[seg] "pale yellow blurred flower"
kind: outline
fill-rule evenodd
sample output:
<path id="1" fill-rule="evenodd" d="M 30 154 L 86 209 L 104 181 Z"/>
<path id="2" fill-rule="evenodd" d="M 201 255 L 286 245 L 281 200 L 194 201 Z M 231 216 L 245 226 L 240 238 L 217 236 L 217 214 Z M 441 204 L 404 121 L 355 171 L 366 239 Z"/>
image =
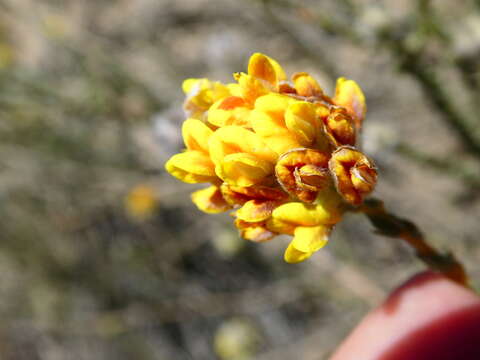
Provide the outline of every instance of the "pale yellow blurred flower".
<path id="1" fill-rule="evenodd" d="M 0 43 L 0 69 L 3 69 L 8 67 L 13 63 L 14 59 L 14 50 L 9 44 L 5 43 Z"/>
<path id="2" fill-rule="evenodd" d="M 132 188 L 126 196 L 124 200 L 124 204 L 127 215 L 133 219 L 141 221 L 146 220 L 151 217 L 154 213 L 158 205 L 158 201 L 157 196 L 155 190 L 151 186 L 143 184 L 139 184 Z"/>
<path id="3" fill-rule="evenodd" d="M 253 359 L 260 345 L 261 337 L 257 328 L 254 323 L 242 318 L 233 318 L 223 323 L 217 331 L 214 337 L 214 349 L 217 355 L 223 360 L 242 360 Z"/>

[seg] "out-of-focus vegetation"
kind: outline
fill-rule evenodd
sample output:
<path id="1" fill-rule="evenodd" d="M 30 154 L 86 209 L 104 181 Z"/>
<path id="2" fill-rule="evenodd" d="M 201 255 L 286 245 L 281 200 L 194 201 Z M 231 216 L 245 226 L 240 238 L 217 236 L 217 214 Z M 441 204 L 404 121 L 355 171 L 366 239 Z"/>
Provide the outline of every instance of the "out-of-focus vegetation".
<path id="1" fill-rule="evenodd" d="M 281 259 L 287 240 L 278 239 L 258 246 L 239 239 L 227 215 L 211 217 L 200 213 L 188 199 L 193 186 L 180 184 L 163 172 L 164 159 L 181 149 L 180 125 L 183 120 L 181 82 L 186 77 L 205 77 L 227 81 L 232 72 L 243 70 L 250 54 L 259 50 L 279 60 L 289 72 L 310 71 L 330 92 L 338 75 L 355 79 L 365 90 L 369 107 L 363 137 L 365 151 L 380 165 L 380 183 L 376 192 L 394 212 L 415 220 L 434 245 L 450 249 L 465 262 L 475 286 L 479 286 L 480 144 L 480 1 L 376 1 L 210 0 L 68 1 L 0 0 L 0 358 L 5 359 L 230 359 L 320 359 L 325 357 L 363 314 L 399 282 L 422 267 L 403 244 L 374 235 L 366 219 L 352 214 L 337 228 L 330 244 L 305 264 L 287 265 Z"/>

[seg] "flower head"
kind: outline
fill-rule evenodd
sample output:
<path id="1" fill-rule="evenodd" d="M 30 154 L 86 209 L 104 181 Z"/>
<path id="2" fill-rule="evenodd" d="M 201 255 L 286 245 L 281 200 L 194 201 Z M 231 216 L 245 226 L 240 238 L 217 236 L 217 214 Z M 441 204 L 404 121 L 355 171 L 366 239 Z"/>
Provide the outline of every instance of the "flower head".
<path id="1" fill-rule="evenodd" d="M 192 193 L 192 200 L 200 210 L 210 213 L 217 213 L 231 210 L 242 238 L 258 242 L 267 241 L 280 234 L 292 235 L 293 239 L 285 252 L 285 261 L 293 263 L 303 261 L 326 244 L 333 226 L 340 221 L 347 206 L 360 206 L 364 197 L 374 190 L 377 174 L 373 161 L 355 148 L 360 128 L 366 113 L 365 96 L 354 80 L 338 79 L 334 97 L 327 96 L 315 79 L 305 72 L 295 73 L 289 82 L 282 67 L 268 56 L 256 52 L 250 59 L 247 73 L 234 73 L 234 83 L 223 84 L 205 79 L 187 79 L 182 86 L 187 96 L 184 106 L 188 118 L 181 127 L 186 150 L 170 158 L 165 166 L 169 173 L 186 183 L 211 183 L 209 187 Z"/>

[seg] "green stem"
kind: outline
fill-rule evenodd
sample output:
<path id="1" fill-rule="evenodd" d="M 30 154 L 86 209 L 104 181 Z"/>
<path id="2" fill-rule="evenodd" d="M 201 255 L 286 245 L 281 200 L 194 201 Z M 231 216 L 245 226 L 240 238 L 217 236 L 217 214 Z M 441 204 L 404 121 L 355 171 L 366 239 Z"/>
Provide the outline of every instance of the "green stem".
<path id="1" fill-rule="evenodd" d="M 414 249 L 418 258 L 428 266 L 432 270 L 443 273 L 447 277 L 456 282 L 464 286 L 468 286 L 468 277 L 462 264 L 450 253 L 443 253 L 436 249 L 427 242 L 424 236 L 415 224 L 410 221 L 387 212 L 382 201 L 377 199 L 367 199 L 364 203 L 358 210 L 366 215 L 379 233 L 385 236 L 397 238 L 401 239 Z"/>

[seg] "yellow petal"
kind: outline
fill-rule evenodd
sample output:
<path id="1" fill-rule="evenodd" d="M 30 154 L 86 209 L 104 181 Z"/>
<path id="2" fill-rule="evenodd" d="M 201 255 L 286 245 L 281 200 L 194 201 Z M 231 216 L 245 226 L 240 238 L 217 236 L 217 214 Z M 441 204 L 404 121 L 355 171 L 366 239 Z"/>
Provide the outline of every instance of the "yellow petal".
<path id="1" fill-rule="evenodd" d="M 223 183 L 221 187 L 222 194 L 226 201 L 232 205 L 242 205 L 246 202 L 250 200 L 261 200 L 263 201 L 274 200 L 279 203 L 283 202 L 288 199 L 288 195 L 280 188 L 275 188 L 259 185 L 248 187 L 233 186 L 225 183 Z"/>
<path id="2" fill-rule="evenodd" d="M 180 180 L 189 183 L 199 183 L 216 181 L 217 177 L 215 173 L 215 169 L 214 165 L 208 156 L 208 155 L 203 152 L 197 151 L 189 151 L 172 156 L 165 165 L 166 170 L 172 175 Z"/>
<path id="3" fill-rule="evenodd" d="M 216 126 L 221 127 L 229 125 L 247 126 L 249 123 L 249 114 L 250 110 L 245 107 L 246 103 L 242 98 L 234 96 L 230 96 L 220 100 L 213 104 L 210 108 L 208 112 L 208 122 Z"/>
<path id="4" fill-rule="evenodd" d="M 278 155 L 267 146 L 260 136 L 253 132 L 244 128 L 237 126 L 227 126 L 217 129 L 209 139 L 209 149 L 212 160 L 217 165 L 219 165 L 227 155 L 237 153 L 248 153 L 261 160 L 273 163 L 277 160 Z"/>
<path id="5" fill-rule="evenodd" d="M 250 104 L 254 104 L 257 98 L 266 94 L 274 90 L 271 84 L 263 81 L 251 75 L 243 73 L 238 73 L 233 76 L 238 81 L 238 85 L 241 90 L 241 94 L 234 94 L 237 96 L 241 96 L 246 102 Z"/>
<path id="6" fill-rule="evenodd" d="M 212 89 L 213 84 L 207 79 L 199 79 L 195 82 L 187 83 L 186 88 L 190 89 L 186 95 L 186 99 L 183 107 L 187 110 L 193 110 L 196 106 L 196 108 L 204 110 L 208 110 L 208 107 L 212 105 L 215 100 L 214 95 Z"/>
<path id="7" fill-rule="evenodd" d="M 203 120 L 205 118 L 205 114 L 214 102 L 230 95 L 228 88 L 223 84 L 219 82 L 213 82 L 207 79 L 186 79 L 183 84 L 183 89 L 186 93 L 186 98 L 183 107 L 188 116 L 194 118 Z"/>
<path id="8" fill-rule="evenodd" d="M 308 73 L 302 72 L 293 75 L 292 78 L 297 94 L 302 96 L 309 97 L 319 97 L 323 95 L 323 91 L 316 80 L 311 76 Z"/>
<path id="9" fill-rule="evenodd" d="M 300 144 L 294 134 L 286 129 L 283 119 L 279 121 L 269 114 L 258 110 L 253 110 L 250 114 L 250 123 L 255 133 L 259 135 L 269 147 L 279 155 L 284 153 L 290 149 L 300 147 Z"/>
<path id="10" fill-rule="evenodd" d="M 201 121 L 196 119 L 187 119 L 182 126 L 182 133 L 185 145 L 190 150 L 196 150 L 206 152 L 208 153 L 208 141 L 209 137 L 213 134 L 213 131 Z"/>
<path id="11" fill-rule="evenodd" d="M 243 95 L 242 87 L 237 83 L 229 83 L 228 85 L 227 83 L 227 88 L 232 96 L 242 97 Z"/>
<path id="12" fill-rule="evenodd" d="M 263 139 L 268 145 L 272 149 L 279 155 L 280 155 L 292 149 L 301 147 L 299 143 L 293 135 L 294 134 L 290 134 L 286 136 L 274 136 Z"/>
<path id="13" fill-rule="evenodd" d="M 323 208 L 328 210 L 331 214 L 335 214 L 339 221 L 341 217 L 345 210 L 345 204 L 342 198 L 338 193 L 334 186 L 329 186 L 318 193 L 317 197 L 314 204 L 320 204 Z"/>
<path id="14" fill-rule="evenodd" d="M 273 175 L 274 166 L 272 162 L 266 161 L 247 153 L 233 153 L 225 156 L 221 162 L 215 168 L 216 173 L 219 177 L 230 185 L 241 186 L 250 186 L 261 182 L 267 177 Z"/>
<path id="15" fill-rule="evenodd" d="M 279 206 L 272 212 L 272 217 L 281 221 L 300 226 L 312 226 L 334 224 L 341 220 L 341 214 L 338 209 L 334 207 L 330 208 L 330 204 L 319 204 L 311 205 L 298 202 L 291 202 Z"/>
<path id="16" fill-rule="evenodd" d="M 270 93 L 270 94 L 259 97 L 255 102 L 255 109 L 266 113 L 273 117 L 277 120 L 279 124 L 284 124 L 284 115 L 289 105 L 295 101 L 294 99 L 286 95 L 274 93 Z"/>
<path id="17" fill-rule="evenodd" d="M 285 80 L 286 76 L 284 71 L 280 65 L 276 61 L 269 57 L 263 54 L 259 53 L 254 53 L 250 58 L 248 66 L 248 74 L 256 77 L 266 81 L 273 85 L 277 85 L 279 81 Z"/>
<path id="18" fill-rule="evenodd" d="M 276 234 L 270 231 L 264 227 L 261 223 L 255 224 L 246 223 L 241 220 L 236 219 L 235 224 L 239 228 L 240 236 L 245 239 L 256 242 L 264 242 L 272 239 Z"/>
<path id="19" fill-rule="evenodd" d="M 224 212 L 232 208 L 224 199 L 220 190 L 218 186 L 211 186 L 204 189 L 196 191 L 191 194 L 191 198 L 194 204 L 202 211 L 209 213 L 217 213 Z"/>
<path id="20" fill-rule="evenodd" d="M 313 104 L 315 107 L 317 117 L 323 121 L 324 120 L 325 120 L 330 113 L 330 111 L 329 107 L 321 103 L 313 103 Z"/>
<path id="21" fill-rule="evenodd" d="M 302 252 L 307 253 L 312 253 L 317 251 L 323 247 L 328 242 L 328 238 L 331 228 L 330 226 L 318 226 L 306 227 L 300 226 L 295 229 L 294 238 L 291 243 L 294 248 Z"/>
<path id="22" fill-rule="evenodd" d="M 287 129 L 294 134 L 301 146 L 307 147 L 312 144 L 316 137 L 316 132 L 317 124 L 315 108 L 313 104 L 306 102 L 295 102 L 289 106 L 285 113 L 285 121 Z"/>
<path id="23" fill-rule="evenodd" d="M 286 249 L 284 256 L 285 261 L 289 263 L 296 263 L 301 262 L 309 258 L 314 253 L 323 247 L 328 242 L 328 238 L 331 228 L 327 226 L 318 226 L 306 227 L 300 226 L 295 228 L 294 238 Z"/>
<path id="24" fill-rule="evenodd" d="M 281 136 L 288 135 L 288 131 L 284 125 L 283 120 L 280 122 L 270 115 L 262 111 L 256 109 L 250 112 L 250 122 L 252 127 L 256 134 L 260 135 L 262 137 Z"/>
<path id="25" fill-rule="evenodd" d="M 270 217 L 266 222 L 266 228 L 271 231 L 276 233 L 283 234 L 293 235 L 296 227 L 296 225 L 291 223 L 285 222 L 273 217 Z"/>
<path id="26" fill-rule="evenodd" d="M 293 247 L 291 243 L 290 243 L 286 250 L 284 254 L 284 260 L 288 263 L 298 263 L 303 261 L 309 258 L 313 253 L 308 253 L 302 252 Z"/>
<path id="27" fill-rule="evenodd" d="M 236 217 L 241 220 L 248 222 L 257 222 L 264 221 L 270 217 L 273 210 L 279 203 L 275 201 L 250 200 L 245 203 L 236 213 Z"/>
<path id="28" fill-rule="evenodd" d="M 228 87 L 224 84 L 220 82 L 216 81 L 215 82 L 211 82 L 211 83 L 210 87 L 212 91 L 212 95 L 213 99 L 212 103 L 222 98 L 224 98 L 230 95 L 230 93 Z"/>
<path id="29" fill-rule="evenodd" d="M 245 239 L 248 240 L 256 242 L 263 242 L 271 240 L 276 234 L 269 231 L 263 227 L 250 227 L 240 231 L 240 236 Z"/>
<path id="30" fill-rule="evenodd" d="M 355 81 L 346 79 L 342 77 L 337 80 L 335 95 L 333 99 L 335 104 L 346 108 L 351 116 L 353 117 L 358 128 L 360 127 L 362 122 L 365 117 L 366 112 L 367 108 L 364 94 L 359 86 Z"/>
<path id="31" fill-rule="evenodd" d="M 191 92 L 194 88 L 198 86 L 203 82 L 208 81 L 208 79 L 204 78 L 190 78 L 185 80 L 184 80 L 182 84 L 182 89 L 185 94 L 187 94 Z"/>

